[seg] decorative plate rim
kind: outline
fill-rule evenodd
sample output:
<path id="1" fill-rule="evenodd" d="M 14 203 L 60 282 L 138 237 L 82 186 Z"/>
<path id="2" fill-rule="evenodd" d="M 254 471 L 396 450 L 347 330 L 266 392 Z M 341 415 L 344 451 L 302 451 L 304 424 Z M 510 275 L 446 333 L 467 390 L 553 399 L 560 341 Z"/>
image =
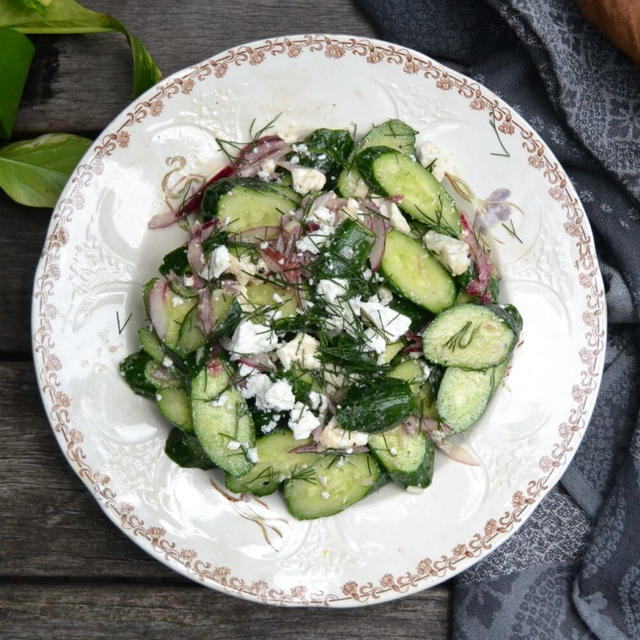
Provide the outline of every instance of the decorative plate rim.
<path id="1" fill-rule="evenodd" d="M 554 155 L 519 114 L 484 86 L 418 52 L 382 40 L 345 35 L 303 34 L 258 40 L 235 47 L 175 73 L 147 91 L 118 115 L 104 130 L 75 169 L 54 210 L 34 280 L 32 308 L 33 353 L 38 383 L 46 413 L 64 456 L 111 520 L 144 550 L 181 574 L 227 594 L 262 603 L 296 606 L 356 606 L 394 599 L 433 586 L 469 567 L 508 538 L 514 532 L 556 482 L 572 458 L 588 424 L 603 371 L 606 330 L 606 302 L 590 226 L 578 196 Z M 271 588 L 264 579 L 248 583 L 232 574 L 231 568 L 198 557 L 194 549 L 178 548 L 161 527 L 146 524 L 135 512 L 133 505 L 120 501 L 109 485 L 110 477 L 89 465 L 82 444 L 85 435 L 69 419 L 70 398 L 63 392 L 58 374 L 62 364 L 56 354 L 51 322 L 56 310 L 48 302 L 59 276 L 58 261 L 67 239 L 65 227 L 82 204 L 82 191 L 90 185 L 94 176 L 101 173 L 104 160 L 129 144 L 131 128 L 149 117 L 158 117 L 166 101 L 180 93 L 189 95 L 195 84 L 212 76 L 222 78 L 234 68 L 246 64 L 258 66 L 269 56 L 296 57 L 305 50 L 338 60 L 346 55 L 363 56 L 369 64 L 387 63 L 402 66 L 403 73 L 420 74 L 442 91 L 454 90 L 467 101 L 471 109 L 489 111 L 498 130 L 509 135 L 519 133 L 531 166 L 541 172 L 548 185 L 549 195 L 559 203 L 566 214 L 564 230 L 574 243 L 579 257 L 575 265 L 588 307 L 582 318 L 585 328 L 585 342 L 578 355 L 583 365 L 580 382 L 572 387 L 573 405 L 566 420 L 557 426 L 558 439 L 549 453 L 538 461 L 539 476 L 516 491 L 511 498 L 511 510 L 488 520 L 481 531 L 452 548 L 451 555 L 424 559 L 403 575 L 385 574 L 363 585 L 347 580 L 339 593 L 309 593 L 305 584 L 298 585 L 287 591 Z"/>

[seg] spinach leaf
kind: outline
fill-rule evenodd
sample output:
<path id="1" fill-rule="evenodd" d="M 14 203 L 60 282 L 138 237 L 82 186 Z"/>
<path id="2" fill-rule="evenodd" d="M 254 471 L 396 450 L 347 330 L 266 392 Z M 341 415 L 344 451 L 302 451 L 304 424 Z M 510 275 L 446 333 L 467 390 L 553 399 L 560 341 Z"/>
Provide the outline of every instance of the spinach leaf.
<path id="1" fill-rule="evenodd" d="M 85 8 L 73 0 L 56 0 L 42 13 L 36 12 L 13 0 L 0 0 L 0 27 L 10 27 L 22 33 L 39 34 L 68 34 L 106 32 L 120 32 L 127 38 L 132 52 L 134 69 L 133 92 L 135 97 L 155 84 L 161 78 L 161 73 L 151 56 L 137 37 L 130 33 L 123 24 L 113 17 L 95 12 Z"/>
<path id="2" fill-rule="evenodd" d="M 0 138 L 7 138 L 11 136 L 16 115 L 29 68 L 34 52 L 34 46 L 26 36 L 12 29 L 6 28 L 0 28 Z"/>
<path id="3" fill-rule="evenodd" d="M 47 134 L 34 139 L 22 141 L 10 144 L 0 149 L 0 186 L 12 199 L 21 204 L 34 207 L 53 207 L 57 200 L 72 171 L 91 144 L 91 140 L 78 136 L 67 134 Z"/>

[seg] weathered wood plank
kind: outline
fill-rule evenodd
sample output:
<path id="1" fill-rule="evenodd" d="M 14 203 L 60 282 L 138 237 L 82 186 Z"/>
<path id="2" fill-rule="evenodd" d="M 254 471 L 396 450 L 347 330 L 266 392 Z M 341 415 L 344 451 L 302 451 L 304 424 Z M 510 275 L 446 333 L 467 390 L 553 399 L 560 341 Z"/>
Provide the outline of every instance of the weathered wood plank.
<path id="1" fill-rule="evenodd" d="M 165 76 L 229 48 L 253 40 L 281 35 L 304 33 L 345 33 L 361 36 L 375 36 L 374 30 L 350 2 L 339 0 L 311 3 L 303 1 L 262 0 L 249 3 L 230 2 L 226 0 L 192 0 L 188 3 L 163 3 L 160 11 L 155 3 L 93 0 L 83 3 L 98 11 L 106 11 L 120 19 L 147 46 Z M 130 56 L 124 38 L 116 34 L 40 38 L 35 39 L 38 48 L 16 124 L 16 135 L 23 136 L 52 131 L 84 132 L 100 130 L 130 102 L 132 77 Z"/>
<path id="2" fill-rule="evenodd" d="M 0 223 L 4 231 L 0 236 L 0 276 L 2 280 L 2 304 L 0 308 L 0 353 L 29 353 L 31 348 L 30 327 L 31 298 L 34 274 L 43 244 L 51 213 L 49 210 L 27 208 L 14 203 L 0 190 Z"/>
<path id="3" fill-rule="evenodd" d="M 200 588 L 131 584 L 62 584 L 4 584 L 0 589 L 0 607 L 4 637 L 16 640 L 40 638 L 91 639 L 109 639 L 178 637 L 184 640 L 214 637 L 230 640 L 266 640 L 270 638 L 304 638 L 308 640 L 392 638 L 396 640 L 440 640 L 448 637 L 447 591 L 441 587 L 394 602 L 365 608 L 340 610 L 310 609 L 284 609 L 249 603 Z"/>
<path id="4" fill-rule="evenodd" d="M 0 449 L 0 503 L 2 507 L 2 525 L 0 529 L 0 574 L 7 576 L 107 576 L 149 578 L 172 577 L 176 575 L 142 551 L 108 520 L 85 487 L 72 471 L 59 448 L 42 409 L 32 364 L 28 362 L 0 363 L 1 392 L 0 397 L 0 440 L 4 444 Z"/>

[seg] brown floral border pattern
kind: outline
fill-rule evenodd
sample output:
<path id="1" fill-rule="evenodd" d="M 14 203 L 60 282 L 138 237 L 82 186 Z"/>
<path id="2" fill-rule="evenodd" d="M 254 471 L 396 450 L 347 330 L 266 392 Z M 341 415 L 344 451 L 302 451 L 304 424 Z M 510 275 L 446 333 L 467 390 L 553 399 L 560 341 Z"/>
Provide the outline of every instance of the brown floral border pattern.
<path id="1" fill-rule="evenodd" d="M 203 63 L 159 86 L 152 96 L 135 104 L 117 129 L 102 136 L 94 148 L 93 158 L 76 169 L 65 197 L 57 205 L 42 255 L 34 292 L 38 323 L 34 323 L 34 350 L 41 392 L 48 410 L 48 417 L 68 460 L 79 476 L 91 489 L 103 508 L 133 539 L 144 540 L 166 562 L 179 565 L 186 574 L 229 593 L 272 604 L 323 605 L 348 601 L 367 603 L 391 592 L 404 595 L 430 578 L 443 578 L 468 559 L 477 558 L 492 547 L 497 538 L 511 531 L 522 522 L 523 514 L 543 495 L 556 471 L 567 463 L 567 454 L 574 450 L 576 435 L 586 428 L 589 403 L 598 386 L 599 371 L 605 342 L 605 295 L 599 283 L 597 263 L 579 202 L 570 193 L 568 179 L 557 163 L 548 158 L 543 144 L 530 130 L 514 121 L 510 110 L 476 83 L 450 73 L 436 63 L 403 48 L 356 38 L 340 39 L 322 35 L 306 35 L 299 38 L 270 39 L 252 46 L 241 46 Z M 486 522 L 483 530 L 466 542 L 457 544 L 448 556 L 421 559 L 414 570 L 397 577 L 387 573 L 375 583 L 359 584 L 351 580 L 343 585 L 341 594 L 311 593 L 302 584 L 287 591 L 272 589 L 264 579 L 250 583 L 232 575 L 230 568 L 199 559 L 193 549 L 180 549 L 166 538 L 164 529 L 148 525 L 134 513 L 134 506 L 120 501 L 109 485 L 109 476 L 91 468 L 82 449 L 83 434 L 71 426 L 69 415 L 70 398 L 62 391 L 59 376 L 63 364 L 56 355 L 51 321 L 57 316 L 57 308 L 49 302 L 61 273 L 58 265 L 62 249 L 69 239 L 65 225 L 84 204 L 83 190 L 102 172 L 104 159 L 128 146 L 136 124 L 161 114 L 166 102 L 179 93 L 189 94 L 196 84 L 212 76 L 222 78 L 236 66 L 261 64 L 270 56 L 296 57 L 305 52 L 324 53 L 327 58 L 338 59 L 351 55 L 363 57 L 368 64 L 388 64 L 400 66 L 404 73 L 421 75 L 443 91 L 455 91 L 468 101 L 469 109 L 490 111 L 500 133 L 520 136 L 530 166 L 542 173 L 549 186 L 548 193 L 566 212 L 564 230 L 574 241 L 579 255 L 574 265 L 585 294 L 587 310 L 582 317 L 585 327 L 585 343 L 578 353 L 583 366 L 580 379 L 572 388 L 573 407 L 567 419 L 558 426 L 558 439 L 551 452 L 539 460 L 541 476 L 513 494 L 512 510 Z"/>

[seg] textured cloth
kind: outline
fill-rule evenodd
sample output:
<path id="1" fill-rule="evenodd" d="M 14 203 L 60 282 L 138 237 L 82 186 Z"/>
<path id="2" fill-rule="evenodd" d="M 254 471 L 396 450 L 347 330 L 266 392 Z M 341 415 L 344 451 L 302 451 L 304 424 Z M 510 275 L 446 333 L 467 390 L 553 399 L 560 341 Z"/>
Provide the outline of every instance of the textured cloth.
<path id="1" fill-rule="evenodd" d="M 532 124 L 561 162 L 576 187 L 593 228 L 607 293 L 608 331 L 605 371 L 594 414 L 581 446 L 559 484 L 543 500 L 522 528 L 493 553 L 454 580 L 453 637 L 457 640 L 505 639 L 518 638 L 525 640 L 640 639 L 640 117 L 640 70 L 587 20 L 573 0 L 383 0 L 355 0 L 358 6 L 376 27 L 381 38 L 422 51 L 480 81 L 502 97 Z"/>

